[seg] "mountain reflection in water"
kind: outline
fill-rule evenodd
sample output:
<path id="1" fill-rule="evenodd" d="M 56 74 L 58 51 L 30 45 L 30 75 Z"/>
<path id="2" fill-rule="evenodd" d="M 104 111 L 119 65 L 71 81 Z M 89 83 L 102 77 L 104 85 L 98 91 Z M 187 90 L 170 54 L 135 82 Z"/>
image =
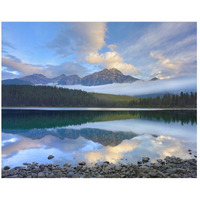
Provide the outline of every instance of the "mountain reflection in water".
<path id="1" fill-rule="evenodd" d="M 2 166 L 8 165 L 11 166 L 22 165 L 23 162 L 33 162 L 63 164 L 67 162 L 75 165 L 82 161 L 86 161 L 88 164 L 105 161 L 106 160 L 113 163 L 124 163 L 131 162 L 135 163 L 144 156 L 150 157 L 152 162 L 159 158 L 163 158 L 166 156 L 179 156 L 183 158 L 191 158 L 187 150 L 192 149 L 193 153 L 196 153 L 196 111 L 42 111 L 2 110 Z M 55 156 L 51 161 L 46 158 L 51 154 Z"/>

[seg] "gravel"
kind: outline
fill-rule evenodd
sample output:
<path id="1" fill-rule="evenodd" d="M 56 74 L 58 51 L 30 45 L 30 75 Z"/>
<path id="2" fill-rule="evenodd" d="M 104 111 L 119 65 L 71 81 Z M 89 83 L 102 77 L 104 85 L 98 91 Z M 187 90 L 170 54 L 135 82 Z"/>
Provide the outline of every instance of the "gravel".
<path id="1" fill-rule="evenodd" d="M 92 166 L 87 166 L 86 162 L 81 162 L 78 166 L 72 167 L 70 164 L 66 163 L 62 166 L 51 164 L 44 164 L 38 165 L 38 163 L 24 163 L 25 167 L 18 167 L 10 168 L 9 166 L 5 166 L 2 170 L 2 178 L 197 178 L 197 158 L 189 159 L 182 159 L 174 156 L 170 157 L 168 155 L 164 160 L 158 159 L 156 163 L 147 164 L 147 162 L 150 163 L 150 159 L 147 157 L 142 157 L 142 162 L 138 160 L 138 164 L 117 164 L 117 165 L 110 163 L 107 161 L 101 164 L 97 164 L 97 163 Z"/>

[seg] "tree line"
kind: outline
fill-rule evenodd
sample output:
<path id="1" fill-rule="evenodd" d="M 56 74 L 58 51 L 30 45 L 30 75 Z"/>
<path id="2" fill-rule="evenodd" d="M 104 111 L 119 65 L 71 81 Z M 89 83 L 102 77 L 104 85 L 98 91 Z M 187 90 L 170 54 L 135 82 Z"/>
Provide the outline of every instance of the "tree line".
<path id="1" fill-rule="evenodd" d="M 180 95 L 175 94 L 169 95 L 171 94 L 164 94 L 164 96 L 162 97 L 158 96 L 155 98 L 150 97 L 148 98 L 139 98 L 139 100 L 133 100 L 129 102 L 129 106 L 132 107 L 142 107 L 146 108 L 150 107 L 159 108 L 185 108 L 196 108 L 197 106 L 197 93 L 195 93 L 191 92 L 190 94 L 181 92 Z"/>
<path id="2" fill-rule="evenodd" d="M 191 94 L 181 92 L 180 95 L 174 95 L 166 94 L 162 97 L 158 97 L 154 98 L 150 97 L 146 98 L 135 98 L 132 100 L 127 101 L 123 100 L 118 101 L 114 100 L 107 95 L 107 98 L 99 98 L 94 93 L 90 93 L 80 90 L 76 90 L 63 88 L 59 88 L 50 86 L 43 86 L 21 85 L 2 85 L 2 107 L 21 107 L 25 106 L 52 107 L 130 107 L 134 108 L 141 107 L 148 108 L 152 107 L 157 108 L 192 108 L 196 108 L 197 104 L 197 93 L 189 93 Z"/>

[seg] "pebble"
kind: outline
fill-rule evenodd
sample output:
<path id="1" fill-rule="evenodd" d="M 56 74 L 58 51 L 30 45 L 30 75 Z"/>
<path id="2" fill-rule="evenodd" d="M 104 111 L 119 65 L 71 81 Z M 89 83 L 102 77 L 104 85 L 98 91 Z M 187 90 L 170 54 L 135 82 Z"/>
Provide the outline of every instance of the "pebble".
<path id="1" fill-rule="evenodd" d="M 73 172 L 69 172 L 67 175 L 68 178 L 72 178 L 74 174 Z"/>
<path id="2" fill-rule="evenodd" d="M 79 165 L 86 165 L 86 163 L 84 162 L 80 162 Z"/>
<path id="3" fill-rule="evenodd" d="M 122 168 L 121 166 L 117 166 L 115 167 L 116 171 L 120 171 Z"/>
<path id="4" fill-rule="evenodd" d="M 176 173 L 177 169 L 173 168 L 169 169 L 167 169 L 166 172 L 170 174 L 172 174 Z"/>
<path id="5" fill-rule="evenodd" d="M 46 175 L 42 172 L 39 172 L 38 174 L 38 178 L 44 178 L 45 176 Z"/>
<path id="6" fill-rule="evenodd" d="M 161 163 L 160 163 L 156 163 L 154 166 L 158 168 L 163 166 L 162 165 Z"/>
<path id="7" fill-rule="evenodd" d="M 157 175 L 157 172 L 151 172 L 149 173 L 150 177 L 154 178 L 157 177 L 158 173 Z"/>
<path id="8" fill-rule="evenodd" d="M 53 159 L 55 157 L 53 155 L 49 155 L 48 158 L 49 159 Z"/>
<path id="9" fill-rule="evenodd" d="M 132 163 L 115 165 L 106 161 L 99 165 L 97 163 L 91 166 L 87 166 L 85 162 L 80 162 L 78 166 L 74 167 L 66 163 L 63 167 L 58 165 L 47 164 L 37 165 L 33 162 L 32 164 L 28 163 L 25 166 L 27 167 L 15 167 L 10 169 L 10 166 L 5 166 L 2 170 L 2 178 L 64 178 L 62 177 L 71 178 L 124 178 L 187 178 L 185 177 L 193 178 L 197 178 L 197 161 L 195 158 L 186 160 L 180 158 L 172 157 L 167 156 L 164 160 L 159 159 L 156 163 L 151 163 L 142 164 L 143 161 L 151 160 L 147 157 L 143 157 L 142 162 L 140 160 L 136 165 Z"/>
<path id="10" fill-rule="evenodd" d="M 142 157 L 142 162 L 145 163 L 149 161 L 151 159 L 148 157 Z"/>

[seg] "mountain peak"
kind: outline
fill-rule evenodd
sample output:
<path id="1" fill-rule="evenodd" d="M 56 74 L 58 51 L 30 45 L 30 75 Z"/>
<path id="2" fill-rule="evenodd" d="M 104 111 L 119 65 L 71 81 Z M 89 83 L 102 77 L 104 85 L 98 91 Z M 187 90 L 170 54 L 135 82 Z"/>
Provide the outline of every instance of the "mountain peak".
<path id="1" fill-rule="evenodd" d="M 56 78 L 66 78 L 66 75 L 65 74 L 61 74 L 61 75 Z"/>
<path id="2" fill-rule="evenodd" d="M 48 84 L 53 83 L 51 84 L 66 85 L 73 85 L 80 84 L 89 86 L 102 85 L 116 83 L 131 83 L 135 81 L 140 80 L 129 75 L 125 75 L 120 71 L 118 69 L 114 68 L 108 69 L 106 68 L 102 70 L 86 76 L 82 78 L 81 78 L 77 75 L 71 75 L 67 76 L 64 74 L 60 74 L 62 75 L 52 78 L 48 78 L 41 74 L 35 74 L 27 76 L 20 78 L 20 80 L 27 81 L 33 84 Z"/>
<path id="3" fill-rule="evenodd" d="M 106 68 L 99 72 L 96 72 L 81 79 L 81 84 L 84 85 L 91 86 L 98 85 L 102 85 L 116 83 L 130 83 L 135 81 L 139 79 L 137 79 L 131 76 L 127 76 L 123 75 L 123 73 L 115 68 L 110 69 L 106 69 Z"/>
<path id="4" fill-rule="evenodd" d="M 111 68 L 110 71 L 111 72 L 115 74 L 119 74 L 123 75 L 123 73 L 117 69 L 115 68 Z"/>
<path id="5" fill-rule="evenodd" d="M 119 70 L 115 68 L 111 68 L 110 71 L 116 72 L 114 71 L 121 72 Z"/>
<path id="6" fill-rule="evenodd" d="M 34 84 L 46 84 L 49 79 L 45 76 L 41 74 L 35 74 L 31 75 L 20 78 L 20 80 L 28 81 Z"/>
<path id="7" fill-rule="evenodd" d="M 36 73 L 31 75 L 25 76 L 28 77 L 34 77 L 32 76 L 37 77 L 44 77 L 42 78 L 46 77 L 45 78 L 47 77 L 42 74 L 38 74 Z"/>

